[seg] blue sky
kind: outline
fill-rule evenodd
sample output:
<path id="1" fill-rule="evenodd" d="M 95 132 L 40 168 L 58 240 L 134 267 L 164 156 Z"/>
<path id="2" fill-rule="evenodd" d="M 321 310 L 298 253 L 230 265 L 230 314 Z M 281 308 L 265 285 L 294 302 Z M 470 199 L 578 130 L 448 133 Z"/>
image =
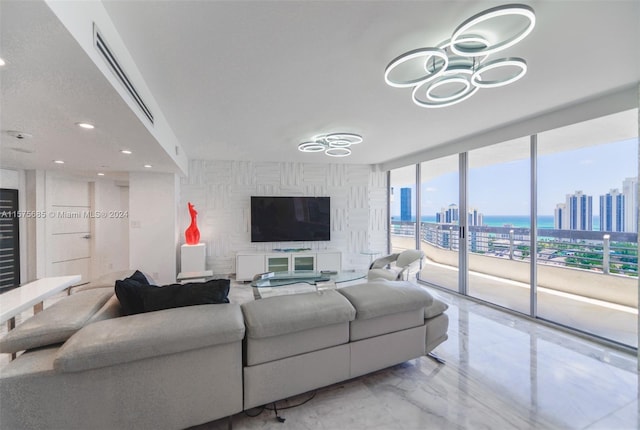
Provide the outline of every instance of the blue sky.
<path id="1" fill-rule="evenodd" d="M 637 150 L 637 138 L 622 141 L 538 156 L 538 214 L 543 215 L 553 215 L 556 204 L 565 202 L 566 194 L 572 194 L 579 190 L 593 197 L 593 214 L 598 215 L 598 197 L 615 188 L 621 191 L 624 178 L 637 176 L 638 157 Z M 529 215 L 529 159 L 470 169 L 469 204 L 487 215 Z M 423 185 L 422 210 L 424 216 L 431 216 L 441 208 L 457 202 L 458 190 L 458 177 L 456 172 L 442 175 Z M 392 205 L 392 216 L 399 216 L 400 193 L 398 189 Z"/>

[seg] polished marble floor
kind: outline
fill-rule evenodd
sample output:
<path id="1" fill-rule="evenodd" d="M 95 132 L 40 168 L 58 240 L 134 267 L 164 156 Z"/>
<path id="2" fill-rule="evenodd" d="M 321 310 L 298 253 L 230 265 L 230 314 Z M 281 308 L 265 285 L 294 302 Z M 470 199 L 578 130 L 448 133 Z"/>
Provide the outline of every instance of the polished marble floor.
<path id="1" fill-rule="evenodd" d="M 434 351 L 447 362 L 443 365 L 425 356 L 363 377 L 318 390 L 313 398 L 303 405 L 287 409 L 283 408 L 301 403 L 310 398 L 310 393 L 276 403 L 280 414 L 287 420 L 283 423 L 277 422 L 273 411 L 266 410 L 256 417 L 238 414 L 233 419 L 233 429 L 323 429 L 397 429 L 401 430 L 432 429 L 640 429 L 639 380 L 636 357 L 506 312 L 438 290 L 429 290 L 449 304 L 450 338 Z M 232 301 L 243 301 L 251 298 L 250 287 L 235 284 L 232 288 Z M 226 428 L 226 419 L 195 427 L 199 430 Z M 248 412 L 255 415 L 260 411 L 255 409 Z"/>

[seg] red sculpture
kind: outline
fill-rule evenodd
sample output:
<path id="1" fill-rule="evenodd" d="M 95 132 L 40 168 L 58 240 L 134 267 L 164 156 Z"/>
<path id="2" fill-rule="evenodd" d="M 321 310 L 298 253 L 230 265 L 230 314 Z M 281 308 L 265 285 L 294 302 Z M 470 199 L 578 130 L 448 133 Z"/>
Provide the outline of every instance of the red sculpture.
<path id="1" fill-rule="evenodd" d="M 196 223 L 197 211 L 195 210 L 193 205 L 189 202 L 188 207 L 191 218 L 191 223 L 187 229 L 186 228 L 185 235 L 186 243 L 190 245 L 195 245 L 199 243 L 200 233 Z"/>

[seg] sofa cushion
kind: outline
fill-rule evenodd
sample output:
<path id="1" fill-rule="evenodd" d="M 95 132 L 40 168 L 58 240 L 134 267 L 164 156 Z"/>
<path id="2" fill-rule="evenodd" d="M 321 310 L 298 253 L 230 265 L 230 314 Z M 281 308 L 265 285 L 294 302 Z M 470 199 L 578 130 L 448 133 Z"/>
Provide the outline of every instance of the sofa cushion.
<path id="1" fill-rule="evenodd" d="M 248 338 L 262 338 L 292 333 L 339 323 L 352 321 L 356 313 L 352 305 L 340 294 L 334 290 L 327 290 L 320 293 L 315 292 L 271 297 L 242 304 L 242 307 Z"/>
<path id="2" fill-rule="evenodd" d="M 356 310 L 356 319 L 367 319 L 424 308 L 432 304 L 433 298 L 430 293 L 423 288 L 414 285 L 406 281 L 394 281 L 376 280 L 361 284 L 346 287 L 336 290 L 348 299 Z"/>
<path id="3" fill-rule="evenodd" d="M 448 309 L 448 305 L 440 300 L 434 297 L 432 304 L 426 307 L 424 311 L 424 318 L 429 319 L 437 316 L 443 313 Z"/>
<path id="4" fill-rule="evenodd" d="M 237 304 L 221 304 L 217 305 L 204 305 L 179 308 L 128 316 L 96 322 L 86 326 L 71 337 L 59 350 L 54 361 L 54 369 L 63 372 L 74 372 L 103 367 L 217 345 L 242 341 L 245 331 L 241 310 Z"/>
<path id="5" fill-rule="evenodd" d="M 28 350 L 18 356 L 18 358 L 3 365 L 0 375 L 1 385 L 15 378 L 18 380 L 25 378 L 38 379 L 36 378 L 50 376 L 55 373 L 53 366 L 53 361 L 56 353 L 60 345 L 54 345 L 45 347 Z M 2 403 L 3 407 L 6 405 L 5 400 L 3 399 Z"/>
<path id="6" fill-rule="evenodd" d="M 82 328 L 87 322 L 113 295 L 113 290 L 97 289 L 75 294 L 62 299 L 27 320 L 6 334 L 0 341 L 0 353 L 11 353 L 58 343 L 64 342 L 76 332 Z"/>
<path id="7" fill-rule="evenodd" d="M 107 319 L 123 317 L 121 305 L 117 297 L 114 293 L 111 298 L 87 321 L 87 324 Z"/>

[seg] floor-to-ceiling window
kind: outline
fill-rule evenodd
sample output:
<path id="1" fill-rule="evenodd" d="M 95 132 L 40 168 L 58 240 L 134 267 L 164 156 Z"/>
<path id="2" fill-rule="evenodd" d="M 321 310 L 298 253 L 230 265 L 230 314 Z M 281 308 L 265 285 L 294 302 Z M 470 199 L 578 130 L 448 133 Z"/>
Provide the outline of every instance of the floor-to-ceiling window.
<path id="1" fill-rule="evenodd" d="M 637 109 L 634 109 L 538 134 L 538 211 L 542 220 L 538 225 L 537 304 L 537 316 L 570 327 L 624 344 L 637 347 L 638 287 L 637 243 L 638 175 Z"/>
<path id="2" fill-rule="evenodd" d="M 459 158 L 457 154 L 422 163 L 420 164 L 421 188 L 421 210 L 420 239 L 421 249 L 426 253 L 423 268 L 419 274 L 420 280 L 442 287 L 458 291 L 458 256 L 459 244 L 458 240 L 459 212 Z"/>
<path id="3" fill-rule="evenodd" d="M 632 347 L 638 347 L 638 109 L 627 111 L 437 159 L 392 171 L 392 245 L 395 250 L 413 247 L 417 237 L 426 256 L 425 265 L 417 278 L 427 283 L 453 290 L 532 316 Z M 415 230 L 413 207 L 410 222 L 400 222 L 400 187 L 420 191 L 420 230 Z M 460 242 L 457 232 L 461 225 L 466 227 L 466 241 Z"/>
<path id="4" fill-rule="evenodd" d="M 530 231 L 531 225 L 530 206 L 530 139 L 526 137 L 473 150 L 468 153 L 468 206 L 467 215 L 468 235 L 468 291 L 469 295 L 527 314 L 530 307 Z"/>
<path id="5" fill-rule="evenodd" d="M 390 210 L 391 224 L 390 239 L 392 252 L 400 252 L 406 249 L 415 249 L 416 221 L 416 169 L 415 165 L 404 167 L 390 171 Z"/>

